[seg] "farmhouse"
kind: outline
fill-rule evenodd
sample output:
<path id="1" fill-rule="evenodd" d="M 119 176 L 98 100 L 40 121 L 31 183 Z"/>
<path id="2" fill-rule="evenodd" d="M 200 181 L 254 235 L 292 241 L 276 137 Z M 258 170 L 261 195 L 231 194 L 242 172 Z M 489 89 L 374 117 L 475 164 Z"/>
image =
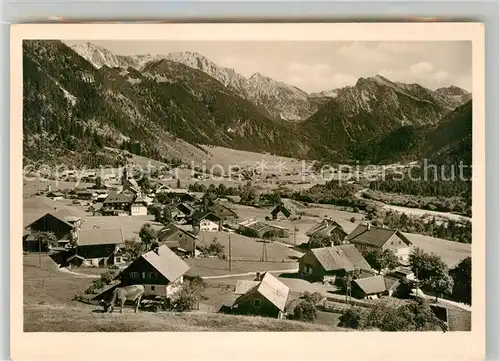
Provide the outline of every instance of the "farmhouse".
<path id="1" fill-rule="evenodd" d="M 184 220 L 190 217 L 194 214 L 195 210 L 191 205 L 186 202 L 182 202 L 177 204 L 175 208 L 172 212 L 172 218 L 175 220 Z"/>
<path id="2" fill-rule="evenodd" d="M 48 213 L 28 225 L 29 226 L 24 227 L 32 232 L 50 232 L 54 234 L 60 245 L 64 245 L 69 241 L 70 233 L 80 227 L 81 223 L 81 218 L 74 213 L 67 209 L 62 209 L 52 213 Z M 31 244 L 35 241 L 33 237 L 28 236 L 25 240 L 24 245 L 24 249 L 38 249 L 38 244 Z"/>
<path id="3" fill-rule="evenodd" d="M 124 213 L 129 214 L 131 213 L 131 207 L 134 202 L 136 198 L 136 195 L 122 192 L 122 193 L 111 192 L 103 203 L 102 211 L 104 215 L 116 215 L 120 213 Z"/>
<path id="4" fill-rule="evenodd" d="M 163 245 L 142 255 L 134 261 L 117 276 L 123 285 L 143 284 L 145 288 L 145 296 L 161 296 L 169 298 L 180 288 L 183 282 L 183 276 L 189 270 L 189 266 L 166 245 Z"/>
<path id="5" fill-rule="evenodd" d="M 395 291 L 400 284 L 400 282 L 398 279 L 386 276 L 376 275 L 376 276 L 357 279 L 351 283 L 352 290 L 351 291 L 352 296 L 357 298 L 368 299 L 375 299 L 381 296 L 392 296 Z"/>
<path id="6" fill-rule="evenodd" d="M 71 251 L 71 255 L 65 260 L 72 266 L 103 267 L 123 264 L 124 260 L 119 246 L 124 243 L 123 233 L 122 229 L 89 229 L 77 231 L 76 236 L 77 246 Z"/>
<path id="7" fill-rule="evenodd" d="M 262 275 L 258 274 L 255 281 L 246 281 L 238 280 L 236 288 L 236 293 L 240 295 L 233 304 L 232 308 L 233 312 L 240 314 L 247 314 L 271 317 L 282 319 L 284 315 L 289 293 L 289 288 L 271 274 L 266 272 Z"/>
<path id="8" fill-rule="evenodd" d="M 344 277 L 347 273 L 358 269 L 361 273 L 360 277 L 365 277 L 373 275 L 374 273 L 370 266 L 358 250 L 352 245 L 343 245 L 339 246 L 329 247 L 310 249 L 299 261 L 299 274 L 305 278 L 311 280 L 327 281 L 328 280 L 335 281 L 336 277 Z"/>
<path id="9" fill-rule="evenodd" d="M 275 235 L 279 237 L 288 237 L 289 233 L 289 230 L 283 227 L 267 223 L 252 219 L 248 220 L 238 223 L 238 230 L 243 234 L 250 237 L 259 238 L 265 238 L 269 235 Z"/>
<path id="10" fill-rule="evenodd" d="M 197 237 L 191 233 L 181 228 L 175 226 L 171 226 L 173 227 L 163 229 L 159 231 L 157 236 L 159 245 L 165 244 L 171 249 L 178 254 L 194 256 L 195 253 Z"/>
<path id="11" fill-rule="evenodd" d="M 216 215 L 222 220 L 228 222 L 233 222 L 237 220 L 238 216 L 236 212 L 235 212 L 231 209 L 221 204 L 217 203 L 215 204 L 209 208 L 210 211 Z"/>
<path id="12" fill-rule="evenodd" d="M 192 219 L 193 228 L 198 229 L 202 231 L 216 232 L 220 230 L 222 221 L 221 218 L 216 215 L 210 211 L 206 211 L 198 210 L 193 214 Z"/>
<path id="13" fill-rule="evenodd" d="M 362 252 L 368 252 L 380 249 L 384 250 L 387 249 L 392 250 L 402 264 L 408 264 L 409 258 L 410 248 L 412 244 L 404 234 L 398 230 L 388 229 L 389 228 L 374 227 L 369 223 L 365 225 L 360 224 L 347 236 L 346 240 L 350 243 L 356 246 L 357 249 Z"/>
<path id="14" fill-rule="evenodd" d="M 282 219 L 293 219 L 297 218 L 296 209 L 296 208 L 292 203 L 283 201 L 271 211 L 271 216 L 273 220 Z"/>
<path id="15" fill-rule="evenodd" d="M 305 234 L 309 237 L 315 237 L 319 235 L 329 237 L 336 237 L 340 240 L 344 240 L 347 235 L 342 226 L 336 222 L 330 219 L 325 219 L 315 224 L 311 229 L 309 229 Z"/>

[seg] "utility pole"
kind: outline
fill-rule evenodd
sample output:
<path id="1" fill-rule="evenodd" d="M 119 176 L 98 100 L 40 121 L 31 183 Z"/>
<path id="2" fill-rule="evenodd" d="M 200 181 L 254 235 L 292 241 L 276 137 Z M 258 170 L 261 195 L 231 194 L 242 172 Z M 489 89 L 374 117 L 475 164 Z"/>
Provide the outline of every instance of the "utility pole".
<path id="1" fill-rule="evenodd" d="M 40 234 L 38 238 L 39 238 L 39 268 L 42 268 L 42 264 L 41 249 L 42 249 L 41 244 L 41 239 Z"/>
<path id="2" fill-rule="evenodd" d="M 229 263 L 229 270 L 231 271 L 232 266 L 231 249 L 231 237 L 229 234 L 229 249 L 228 253 Z"/>
<path id="3" fill-rule="evenodd" d="M 292 221 L 293 231 L 293 242 L 295 248 L 296 245 L 296 231 L 297 233 L 295 226 L 295 225 Z"/>
<path id="4" fill-rule="evenodd" d="M 267 240 L 263 239 L 263 247 L 262 251 L 261 262 L 267 262 Z"/>

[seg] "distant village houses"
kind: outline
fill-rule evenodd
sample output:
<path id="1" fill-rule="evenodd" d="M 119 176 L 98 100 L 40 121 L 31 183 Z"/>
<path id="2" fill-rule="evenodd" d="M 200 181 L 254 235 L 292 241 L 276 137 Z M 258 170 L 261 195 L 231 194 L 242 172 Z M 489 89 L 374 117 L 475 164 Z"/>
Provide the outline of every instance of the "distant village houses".
<path id="1" fill-rule="evenodd" d="M 388 249 L 394 252 L 401 264 L 407 264 L 409 261 L 409 255 L 412 244 L 404 234 L 398 230 L 388 229 L 390 228 L 375 227 L 369 223 L 367 224 L 360 224 L 347 236 L 346 240 L 350 243 L 356 246 L 356 248 L 362 252 L 370 252 L 379 249 L 385 250 Z"/>

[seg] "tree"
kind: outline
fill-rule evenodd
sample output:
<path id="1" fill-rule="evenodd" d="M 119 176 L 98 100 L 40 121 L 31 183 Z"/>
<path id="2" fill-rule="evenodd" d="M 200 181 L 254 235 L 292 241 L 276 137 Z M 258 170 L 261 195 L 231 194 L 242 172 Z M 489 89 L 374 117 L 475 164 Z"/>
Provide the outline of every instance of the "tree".
<path id="1" fill-rule="evenodd" d="M 95 180 L 95 187 L 96 189 L 100 189 L 103 188 L 103 181 L 101 176 L 97 176 Z"/>
<path id="2" fill-rule="evenodd" d="M 69 239 L 68 239 L 70 248 L 71 247 L 74 248 L 78 246 L 78 238 L 75 230 L 72 230 L 69 235 Z"/>
<path id="3" fill-rule="evenodd" d="M 128 239 L 130 240 L 125 240 L 125 243 L 124 252 L 129 260 L 133 260 L 137 258 L 141 255 L 144 248 L 144 244 L 140 242 L 138 242 L 134 239 Z"/>
<path id="4" fill-rule="evenodd" d="M 466 304 L 471 305 L 472 289 L 472 272 L 471 257 L 468 257 L 463 260 L 453 269 L 450 272 L 454 282 L 453 285 L 453 289 L 452 293 L 455 299 Z"/>
<path id="5" fill-rule="evenodd" d="M 227 190 L 226 186 L 222 183 L 220 183 L 216 190 L 216 194 L 220 197 L 225 196 L 227 191 Z"/>
<path id="6" fill-rule="evenodd" d="M 301 300 L 295 307 L 294 309 L 294 313 L 293 318 L 296 320 L 306 322 L 314 322 L 317 318 L 317 312 L 316 308 L 313 303 L 310 302 L 305 300 Z"/>
<path id="7" fill-rule="evenodd" d="M 339 322 L 338 326 L 341 327 L 356 329 L 363 329 L 366 316 L 366 311 L 365 311 L 359 307 L 352 307 L 343 312 L 342 316 L 339 318 Z"/>
<path id="8" fill-rule="evenodd" d="M 165 206 L 161 212 L 160 222 L 162 222 L 165 227 L 171 227 L 173 224 L 172 210 L 171 209 L 169 206 Z"/>
<path id="9" fill-rule="evenodd" d="M 57 238 L 54 233 L 46 231 L 39 231 L 41 232 L 36 232 L 33 236 L 34 238 L 38 243 L 40 247 L 40 250 L 47 250 L 50 248 L 56 247 L 58 243 Z"/>
<path id="10" fill-rule="evenodd" d="M 399 265 L 399 262 L 397 257 L 392 250 L 385 249 L 387 250 L 378 249 L 373 251 L 369 252 L 365 255 L 365 258 L 372 268 L 376 269 L 379 273 L 385 269 L 393 269 Z"/>
<path id="11" fill-rule="evenodd" d="M 157 241 L 157 237 L 156 232 L 148 222 L 141 227 L 139 234 L 141 241 L 145 246 L 146 250 L 150 249 L 152 243 Z"/>
<path id="12" fill-rule="evenodd" d="M 172 305 L 173 309 L 179 312 L 189 311 L 195 309 L 198 305 L 202 295 L 202 289 L 199 287 L 193 287 L 190 282 L 187 281 L 183 283 L 182 288 L 178 291 L 175 294 L 172 301 Z"/>
<path id="13" fill-rule="evenodd" d="M 320 232 L 320 233 L 316 234 L 311 237 L 309 241 L 309 245 L 311 249 L 316 248 L 329 247 L 333 244 L 335 246 L 341 245 L 342 241 L 336 233 L 329 235 Z"/>
<path id="14" fill-rule="evenodd" d="M 203 254 L 208 255 L 216 256 L 220 258 L 224 257 L 224 247 L 222 244 L 218 242 L 217 237 L 214 237 L 211 243 L 207 246 L 201 246 L 200 249 Z"/>
<path id="15" fill-rule="evenodd" d="M 409 260 L 412 270 L 416 274 L 417 279 L 421 281 L 423 285 L 432 289 L 436 292 L 436 301 L 439 293 L 451 293 L 453 286 L 453 280 L 448 273 L 448 268 L 442 259 L 437 255 L 425 253 L 423 250 L 417 247 L 410 253 Z"/>
<path id="16" fill-rule="evenodd" d="M 138 184 L 144 192 L 145 191 L 149 191 L 151 188 L 151 181 L 149 176 L 148 175 L 144 175 L 139 181 Z"/>

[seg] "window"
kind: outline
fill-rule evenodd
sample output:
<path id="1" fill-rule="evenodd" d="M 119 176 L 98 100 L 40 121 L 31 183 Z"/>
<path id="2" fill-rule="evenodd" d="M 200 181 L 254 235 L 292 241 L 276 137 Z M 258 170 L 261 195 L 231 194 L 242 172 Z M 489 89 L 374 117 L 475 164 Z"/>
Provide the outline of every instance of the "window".
<path id="1" fill-rule="evenodd" d="M 145 279 L 146 279 L 146 272 L 142 272 L 142 278 Z"/>
<path id="2" fill-rule="evenodd" d="M 155 286 L 151 286 L 151 290 L 154 291 L 155 291 Z"/>
<path id="3" fill-rule="evenodd" d="M 122 258 L 120 257 L 116 257 L 116 262 L 118 263 L 122 261 Z"/>
<path id="4" fill-rule="evenodd" d="M 138 272 L 131 272 L 129 275 L 131 279 L 138 279 L 140 275 Z"/>
<path id="5" fill-rule="evenodd" d="M 259 299 L 254 299 L 254 307 L 256 308 L 260 308 L 261 306 L 261 300 Z"/>

